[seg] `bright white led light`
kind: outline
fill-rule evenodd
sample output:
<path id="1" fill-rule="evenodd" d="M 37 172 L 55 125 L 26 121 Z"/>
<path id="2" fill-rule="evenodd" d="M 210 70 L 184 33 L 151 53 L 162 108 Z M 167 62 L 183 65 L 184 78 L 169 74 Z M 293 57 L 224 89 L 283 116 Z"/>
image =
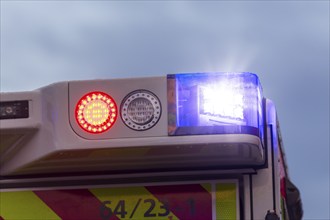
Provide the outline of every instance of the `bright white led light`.
<path id="1" fill-rule="evenodd" d="M 134 130 L 139 130 L 141 131 L 149 129 L 157 123 L 160 118 L 161 114 L 161 105 L 159 100 L 156 95 L 155 95 L 149 91 L 145 90 L 138 90 L 133 92 L 126 96 L 122 103 L 121 108 L 121 116 L 124 123 L 130 128 Z"/>
<path id="2" fill-rule="evenodd" d="M 243 94 L 240 93 L 239 89 L 231 85 L 227 85 L 222 83 L 208 87 L 200 87 L 200 92 L 202 97 L 200 97 L 200 110 L 202 114 L 207 114 L 216 116 L 227 117 L 235 119 L 239 119 L 243 120 L 244 118 L 243 111 L 244 113 L 244 105 Z"/>

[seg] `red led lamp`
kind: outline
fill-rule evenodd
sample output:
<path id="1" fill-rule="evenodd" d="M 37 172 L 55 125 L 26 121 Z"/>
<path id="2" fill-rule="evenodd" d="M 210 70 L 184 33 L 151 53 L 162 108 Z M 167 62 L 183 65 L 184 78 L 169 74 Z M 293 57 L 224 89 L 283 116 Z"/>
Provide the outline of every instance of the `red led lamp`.
<path id="1" fill-rule="evenodd" d="M 90 133 L 96 134 L 105 132 L 111 128 L 115 122 L 117 118 L 117 107 L 115 102 L 113 98 L 109 95 L 103 92 L 98 91 L 94 91 L 87 94 L 82 97 L 79 101 L 76 106 L 75 115 L 77 122 L 82 129 Z"/>

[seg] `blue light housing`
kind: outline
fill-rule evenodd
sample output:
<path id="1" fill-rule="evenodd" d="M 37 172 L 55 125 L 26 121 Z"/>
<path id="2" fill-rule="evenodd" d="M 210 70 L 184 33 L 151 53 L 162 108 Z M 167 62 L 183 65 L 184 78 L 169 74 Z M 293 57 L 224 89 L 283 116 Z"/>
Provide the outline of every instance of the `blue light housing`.
<path id="1" fill-rule="evenodd" d="M 263 123 L 262 114 L 262 89 L 257 75 L 250 73 L 245 72 L 241 73 L 205 73 L 183 74 L 171 74 L 167 76 L 168 90 L 169 135 L 186 135 L 209 134 L 251 134 L 261 137 L 263 132 L 262 123 Z"/>

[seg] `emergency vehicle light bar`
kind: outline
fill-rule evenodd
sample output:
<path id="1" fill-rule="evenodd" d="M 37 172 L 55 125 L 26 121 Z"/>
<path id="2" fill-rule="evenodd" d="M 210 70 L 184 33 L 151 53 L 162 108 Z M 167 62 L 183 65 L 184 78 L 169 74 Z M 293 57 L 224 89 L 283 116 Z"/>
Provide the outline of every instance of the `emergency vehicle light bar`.
<path id="1" fill-rule="evenodd" d="M 262 88 L 256 75 L 251 73 L 198 73 L 196 74 L 178 74 L 168 75 L 169 123 L 169 135 L 176 135 L 207 134 L 250 134 L 258 136 L 262 136 L 260 127 L 262 127 Z"/>
<path id="2" fill-rule="evenodd" d="M 30 92 L 10 93 L 0 93 L 1 101 L 9 102 L 17 100 L 29 100 L 29 118 L 10 120 L 1 120 L 0 129 L 1 133 L 0 152 L 0 176 L 48 174 L 63 175 L 67 173 L 101 172 L 112 173 L 162 172 L 169 170 L 209 170 L 231 168 L 256 168 L 264 166 L 266 155 L 263 139 L 262 89 L 257 76 L 251 73 L 197 73 L 193 74 L 171 74 L 166 76 L 139 78 L 59 82 Z"/>

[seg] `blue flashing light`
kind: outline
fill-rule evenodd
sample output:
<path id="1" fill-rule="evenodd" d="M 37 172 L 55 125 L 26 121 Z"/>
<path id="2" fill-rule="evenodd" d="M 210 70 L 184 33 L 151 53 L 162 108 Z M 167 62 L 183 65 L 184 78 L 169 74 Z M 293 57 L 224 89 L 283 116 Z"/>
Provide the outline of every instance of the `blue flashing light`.
<path id="1" fill-rule="evenodd" d="M 169 135 L 217 134 L 250 134 L 262 137 L 263 130 L 262 126 L 263 122 L 262 115 L 262 87 L 256 74 L 243 72 L 241 73 L 205 73 L 183 74 L 171 74 L 167 76 L 168 84 L 168 101 L 169 123 Z"/>

